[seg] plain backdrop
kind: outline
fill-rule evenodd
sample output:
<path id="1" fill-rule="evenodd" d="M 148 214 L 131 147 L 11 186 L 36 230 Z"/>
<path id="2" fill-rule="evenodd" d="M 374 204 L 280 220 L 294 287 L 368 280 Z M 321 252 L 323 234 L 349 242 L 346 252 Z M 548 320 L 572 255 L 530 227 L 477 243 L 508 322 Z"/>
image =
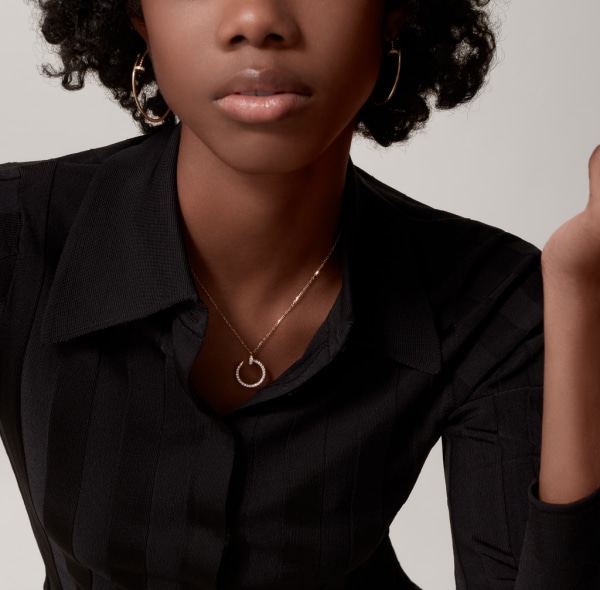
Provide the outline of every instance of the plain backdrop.
<path id="1" fill-rule="evenodd" d="M 585 205 L 587 194 L 587 159 L 600 140 L 600 34 L 600 2 L 596 0 L 495 0 L 494 13 L 501 26 L 499 55 L 488 85 L 472 105 L 454 112 L 435 114 L 426 129 L 406 145 L 384 150 L 359 139 L 352 152 L 356 163 L 384 181 L 423 202 L 506 229 L 542 247 L 551 232 Z M 90 83 L 83 92 L 68 93 L 38 74 L 41 62 L 52 58 L 36 35 L 30 7 L 21 0 L 4 0 L 0 20 L 1 89 L 0 94 L 0 162 L 42 159 L 118 141 L 138 133 L 126 114 L 110 101 L 103 90 Z M 392 539 L 403 566 L 416 583 L 426 590 L 450 590 L 454 588 L 452 551 L 439 444 L 432 452 L 413 493 L 393 524 Z M 5 452 L 0 451 L 0 588 L 10 590 L 42 589 L 43 569 Z"/>

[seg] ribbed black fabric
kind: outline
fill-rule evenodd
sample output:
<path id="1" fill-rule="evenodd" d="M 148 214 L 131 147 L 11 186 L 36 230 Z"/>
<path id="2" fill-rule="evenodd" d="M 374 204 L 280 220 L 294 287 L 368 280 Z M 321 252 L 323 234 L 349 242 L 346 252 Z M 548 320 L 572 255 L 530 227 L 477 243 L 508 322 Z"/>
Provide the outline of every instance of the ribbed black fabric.
<path id="1" fill-rule="evenodd" d="M 541 427 L 542 317 L 538 251 L 499 230 L 422 206 L 349 166 L 344 204 L 343 290 L 301 359 L 275 381 L 227 416 L 220 416 L 189 391 L 188 376 L 210 318 L 190 276 L 179 225 L 175 177 L 179 129 L 48 162 L 0 167 L 0 431 L 15 470 L 47 569 L 47 590 L 413 589 L 396 558 L 388 536 L 389 525 L 405 501 L 432 446 L 442 436 L 456 561 L 456 584 L 460 590 L 589 590 L 600 587 L 600 492 L 570 506 L 547 506 L 527 493 L 537 474 Z"/>

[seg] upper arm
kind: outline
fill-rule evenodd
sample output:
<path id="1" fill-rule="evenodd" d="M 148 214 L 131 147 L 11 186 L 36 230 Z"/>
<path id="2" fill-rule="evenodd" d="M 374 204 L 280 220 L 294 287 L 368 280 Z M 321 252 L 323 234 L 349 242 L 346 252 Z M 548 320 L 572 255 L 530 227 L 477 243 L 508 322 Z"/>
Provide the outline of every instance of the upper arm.
<path id="1" fill-rule="evenodd" d="M 4 309 L 11 283 L 19 247 L 19 241 L 21 226 L 21 218 L 18 193 L 20 177 L 18 167 L 11 165 L 1 165 L 0 170 L 0 315 Z"/>
<path id="2" fill-rule="evenodd" d="M 541 279 L 537 254 L 515 252 L 510 244 L 497 250 L 488 251 L 474 270 L 466 273 L 453 320 L 452 388 L 455 407 L 448 420 L 443 439 L 448 496 L 455 555 L 455 569 L 458 589 L 474 588 L 499 589 L 513 588 L 518 576 L 529 507 L 528 490 L 538 473 L 541 424 L 543 367 L 542 304 Z"/>

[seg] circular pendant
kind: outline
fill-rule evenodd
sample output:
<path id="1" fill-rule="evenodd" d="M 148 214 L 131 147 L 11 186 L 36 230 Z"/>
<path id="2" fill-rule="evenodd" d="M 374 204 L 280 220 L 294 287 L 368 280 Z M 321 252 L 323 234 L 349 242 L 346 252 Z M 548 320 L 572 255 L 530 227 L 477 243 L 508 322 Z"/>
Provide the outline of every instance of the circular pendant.
<path id="1" fill-rule="evenodd" d="M 244 382 L 240 376 L 240 372 L 243 365 L 244 365 L 244 360 L 237 366 L 236 373 L 236 378 L 239 383 L 244 387 L 249 388 L 255 388 L 261 385 L 265 381 L 266 377 L 266 371 L 265 366 L 251 355 L 250 355 L 248 363 L 251 367 L 254 363 L 259 366 L 261 370 L 261 377 L 257 382 L 253 383 L 248 383 Z"/>

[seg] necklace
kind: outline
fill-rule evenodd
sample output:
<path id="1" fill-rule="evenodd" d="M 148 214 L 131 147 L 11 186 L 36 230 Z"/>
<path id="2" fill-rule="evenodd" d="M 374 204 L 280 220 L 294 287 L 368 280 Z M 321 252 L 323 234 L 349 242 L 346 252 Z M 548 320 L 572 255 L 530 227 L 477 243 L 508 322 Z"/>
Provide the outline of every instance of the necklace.
<path id="1" fill-rule="evenodd" d="M 214 307 L 223 319 L 228 327 L 237 338 L 249 355 L 248 366 L 256 365 L 260 368 L 261 374 L 260 378 L 254 383 L 247 383 L 241 378 L 240 374 L 244 361 L 240 362 L 237 367 L 235 373 L 236 379 L 241 386 L 248 388 L 255 388 L 260 386 L 265 380 L 267 376 L 267 371 L 265 366 L 262 362 L 255 358 L 256 354 L 265 343 L 272 335 L 282 322 L 297 304 L 318 276 L 325 265 L 333 253 L 338 243 L 341 236 L 340 230 L 333 245 L 317 269 L 292 302 L 282 315 L 252 351 L 230 322 L 204 286 L 192 268 L 191 272 L 197 284 L 206 295 Z"/>

